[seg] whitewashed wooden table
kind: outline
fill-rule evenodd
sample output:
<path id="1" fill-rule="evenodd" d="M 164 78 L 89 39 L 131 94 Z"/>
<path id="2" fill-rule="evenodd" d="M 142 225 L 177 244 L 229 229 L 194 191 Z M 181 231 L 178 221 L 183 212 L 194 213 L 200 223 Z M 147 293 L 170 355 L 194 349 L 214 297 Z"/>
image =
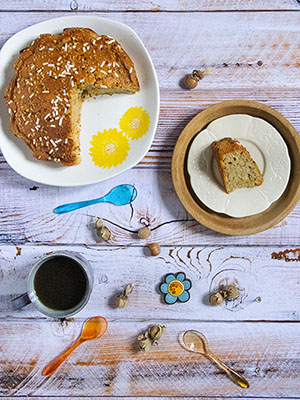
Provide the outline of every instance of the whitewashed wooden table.
<path id="1" fill-rule="evenodd" d="M 130 25 L 143 40 L 154 62 L 161 88 L 161 111 L 157 133 L 150 151 L 137 167 L 107 182 L 80 188 L 60 188 L 44 186 L 27 180 L 16 174 L 0 154 L 0 396 L 7 398 L 114 398 L 154 397 L 243 398 L 300 398 L 300 203 L 282 223 L 262 233 L 246 237 L 229 237 L 211 231 L 191 220 L 177 199 L 172 185 L 170 167 L 173 148 L 179 134 L 188 121 L 207 106 L 228 99 L 249 99 L 259 101 L 278 109 L 300 132 L 300 2 L 295 0 L 194 0 L 120 1 L 104 0 L 56 0 L 42 1 L 0 0 L 0 47 L 13 33 L 38 22 L 61 15 L 90 14 L 114 19 Z M 31 306 L 17 312 L 11 311 L 9 300 L 26 289 L 26 276 L 33 262 L 43 254 L 60 249 L 79 251 L 92 263 L 96 277 L 94 290 L 88 306 L 74 318 L 63 322 L 44 317 Z M 243 373 L 250 383 L 250 389 L 239 388 L 205 358 L 184 351 L 178 344 L 178 337 L 184 330 L 196 328 L 206 335 L 213 350 L 232 367 Z M 83 344 L 53 376 L 44 379 L 41 373 L 44 366 L 78 336 L 83 321 L 93 315 L 104 315 L 109 321 L 109 330 L 101 339 Z M 109 244 L 97 244 L 90 228 L 91 215 L 102 216 L 130 229 L 138 230 L 141 217 L 148 219 L 153 227 L 165 222 L 176 220 L 153 231 L 151 240 L 161 244 L 162 252 L 157 258 L 150 257 L 145 248 L 145 243 L 134 235 L 109 224 L 113 237 Z M 53 207 L 67 202 L 97 197 L 119 183 L 130 183 L 136 186 L 138 195 L 132 209 L 128 206 L 119 208 L 109 205 L 92 206 L 66 215 L 54 215 Z M 164 305 L 157 291 L 157 285 L 166 273 L 184 271 L 192 281 L 191 299 L 187 304 Z M 146 355 L 136 351 L 135 337 L 152 323 L 166 324 L 167 329 L 159 345 Z M 217 308 L 207 305 L 208 293 L 223 282 L 235 282 L 243 293 L 239 300 Z M 195 68 L 203 69 L 212 68 L 211 75 L 205 78 L 194 91 L 184 91 L 179 84 L 184 75 Z M 137 284 L 127 308 L 122 310 L 114 308 L 114 296 L 126 284 L 133 282 Z"/>

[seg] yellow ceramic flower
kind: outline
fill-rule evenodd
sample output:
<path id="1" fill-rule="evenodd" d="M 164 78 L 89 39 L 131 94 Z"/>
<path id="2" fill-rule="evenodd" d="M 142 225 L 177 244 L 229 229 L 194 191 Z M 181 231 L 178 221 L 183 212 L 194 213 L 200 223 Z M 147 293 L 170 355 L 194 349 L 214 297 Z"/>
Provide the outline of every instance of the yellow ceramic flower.
<path id="1" fill-rule="evenodd" d="M 120 129 L 125 132 L 128 137 L 132 139 L 138 139 L 147 133 L 150 123 L 150 118 L 148 113 L 141 107 L 131 107 L 124 113 L 119 122 Z"/>
<path id="2" fill-rule="evenodd" d="M 123 163 L 127 157 L 130 149 L 129 141 L 127 137 L 121 132 L 116 129 L 109 129 L 102 132 L 98 132 L 93 138 L 91 142 L 90 154 L 92 158 L 94 163 L 100 167 L 107 168 L 115 167 L 118 165 Z"/>

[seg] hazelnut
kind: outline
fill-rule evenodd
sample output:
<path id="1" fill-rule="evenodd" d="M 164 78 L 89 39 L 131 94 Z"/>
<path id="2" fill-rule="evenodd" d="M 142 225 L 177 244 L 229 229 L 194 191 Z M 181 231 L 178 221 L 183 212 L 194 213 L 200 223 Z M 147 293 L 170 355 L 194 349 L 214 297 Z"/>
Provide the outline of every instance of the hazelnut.
<path id="1" fill-rule="evenodd" d="M 199 79 L 195 79 L 195 77 L 191 74 L 187 74 L 184 79 L 184 86 L 188 89 L 192 89 L 196 88 Z"/>
<path id="2" fill-rule="evenodd" d="M 146 226 L 144 227 L 140 229 L 139 229 L 138 233 L 138 237 L 141 239 L 145 239 L 149 238 L 149 237 L 151 233 L 151 231 L 148 226 L 147 228 Z"/>
<path id="3" fill-rule="evenodd" d="M 224 299 L 221 293 L 217 292 L 213 293 L 210 297 L 209 300 L 212 305 L 221 305 L 223 303 Z"/>
<path id="4" fill-rule="evenodd" d="M 151 253 L 152 256 L 156 256 L 160 254 L 161 250 L 160 249 L 160 245 L 157 243 L 149 243 L 151 244 L 147 244 L 148 248 L 150 249 Z"/>
<path id="5" fill-rule="evenodd" d="M 205 76 L 210 74 L 211 72 L 211 68 L 208 68 L 203 71 L 197 70 L 193 70 L 192 74 L 187 74 L 184 79 L 184 84 L 187 89 L 194 89 L 197 85 L 199 80 L 202 80 Z"/>

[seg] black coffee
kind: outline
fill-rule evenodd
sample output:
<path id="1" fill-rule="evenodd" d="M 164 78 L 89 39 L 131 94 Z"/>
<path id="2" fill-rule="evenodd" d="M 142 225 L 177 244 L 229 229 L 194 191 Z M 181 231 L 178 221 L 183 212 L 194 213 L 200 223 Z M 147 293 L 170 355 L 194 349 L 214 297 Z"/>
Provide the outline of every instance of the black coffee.
<path id="1" fill-rule="evenodd" d="M 66 256 L 56 256 L 46 261 L 40 266 L 35 275 L 34 282 L 34 288 L 37 296 L 42 303 L 47 307 L 54 310 L 68 310 L 79 304 L 86 292 L 87 286 L 87 275 L 78 262 Z"/>

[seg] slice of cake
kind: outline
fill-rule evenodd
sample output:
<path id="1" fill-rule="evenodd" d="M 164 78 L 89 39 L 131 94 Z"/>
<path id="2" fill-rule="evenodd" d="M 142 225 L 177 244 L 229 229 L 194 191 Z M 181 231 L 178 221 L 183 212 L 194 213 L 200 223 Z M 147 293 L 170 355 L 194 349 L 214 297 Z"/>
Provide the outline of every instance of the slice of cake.
<path id="1" fill-rule="evenodd" d="M 10 124 L 11 131 L 17 136 L 23 139 L 33 152 L 33 156 L 40 160 L 53 161 L 69 166 L 80 163 L 80 117 L 82 101 L 87 97 L 101 94 L 134 93 L 140 89 L 133 62 L 117 41 L 112 37 L 105 35 L 100 36 L 92 30 L 85 28 L 67 28 L 60 34 L 43 34 L 33 41 L 30 46 L 21 51 L 19 58 L 15 65 L 16 73 L 6 90 L 5 98 L 8 109 L 11 115 Z"/>
<path id="2" fill-rule="evenodd" d="M 244 146 L 242 146 L 238 140 L 230 138 L 224 138 L 211 144 L 213 155 L 217 162 L 220 173 L 227 193 L 230 193 L 239 188 L 249 188 L 261 185 L 263 182 L 263 177 L 257 165 L 249 153 Z"/>

